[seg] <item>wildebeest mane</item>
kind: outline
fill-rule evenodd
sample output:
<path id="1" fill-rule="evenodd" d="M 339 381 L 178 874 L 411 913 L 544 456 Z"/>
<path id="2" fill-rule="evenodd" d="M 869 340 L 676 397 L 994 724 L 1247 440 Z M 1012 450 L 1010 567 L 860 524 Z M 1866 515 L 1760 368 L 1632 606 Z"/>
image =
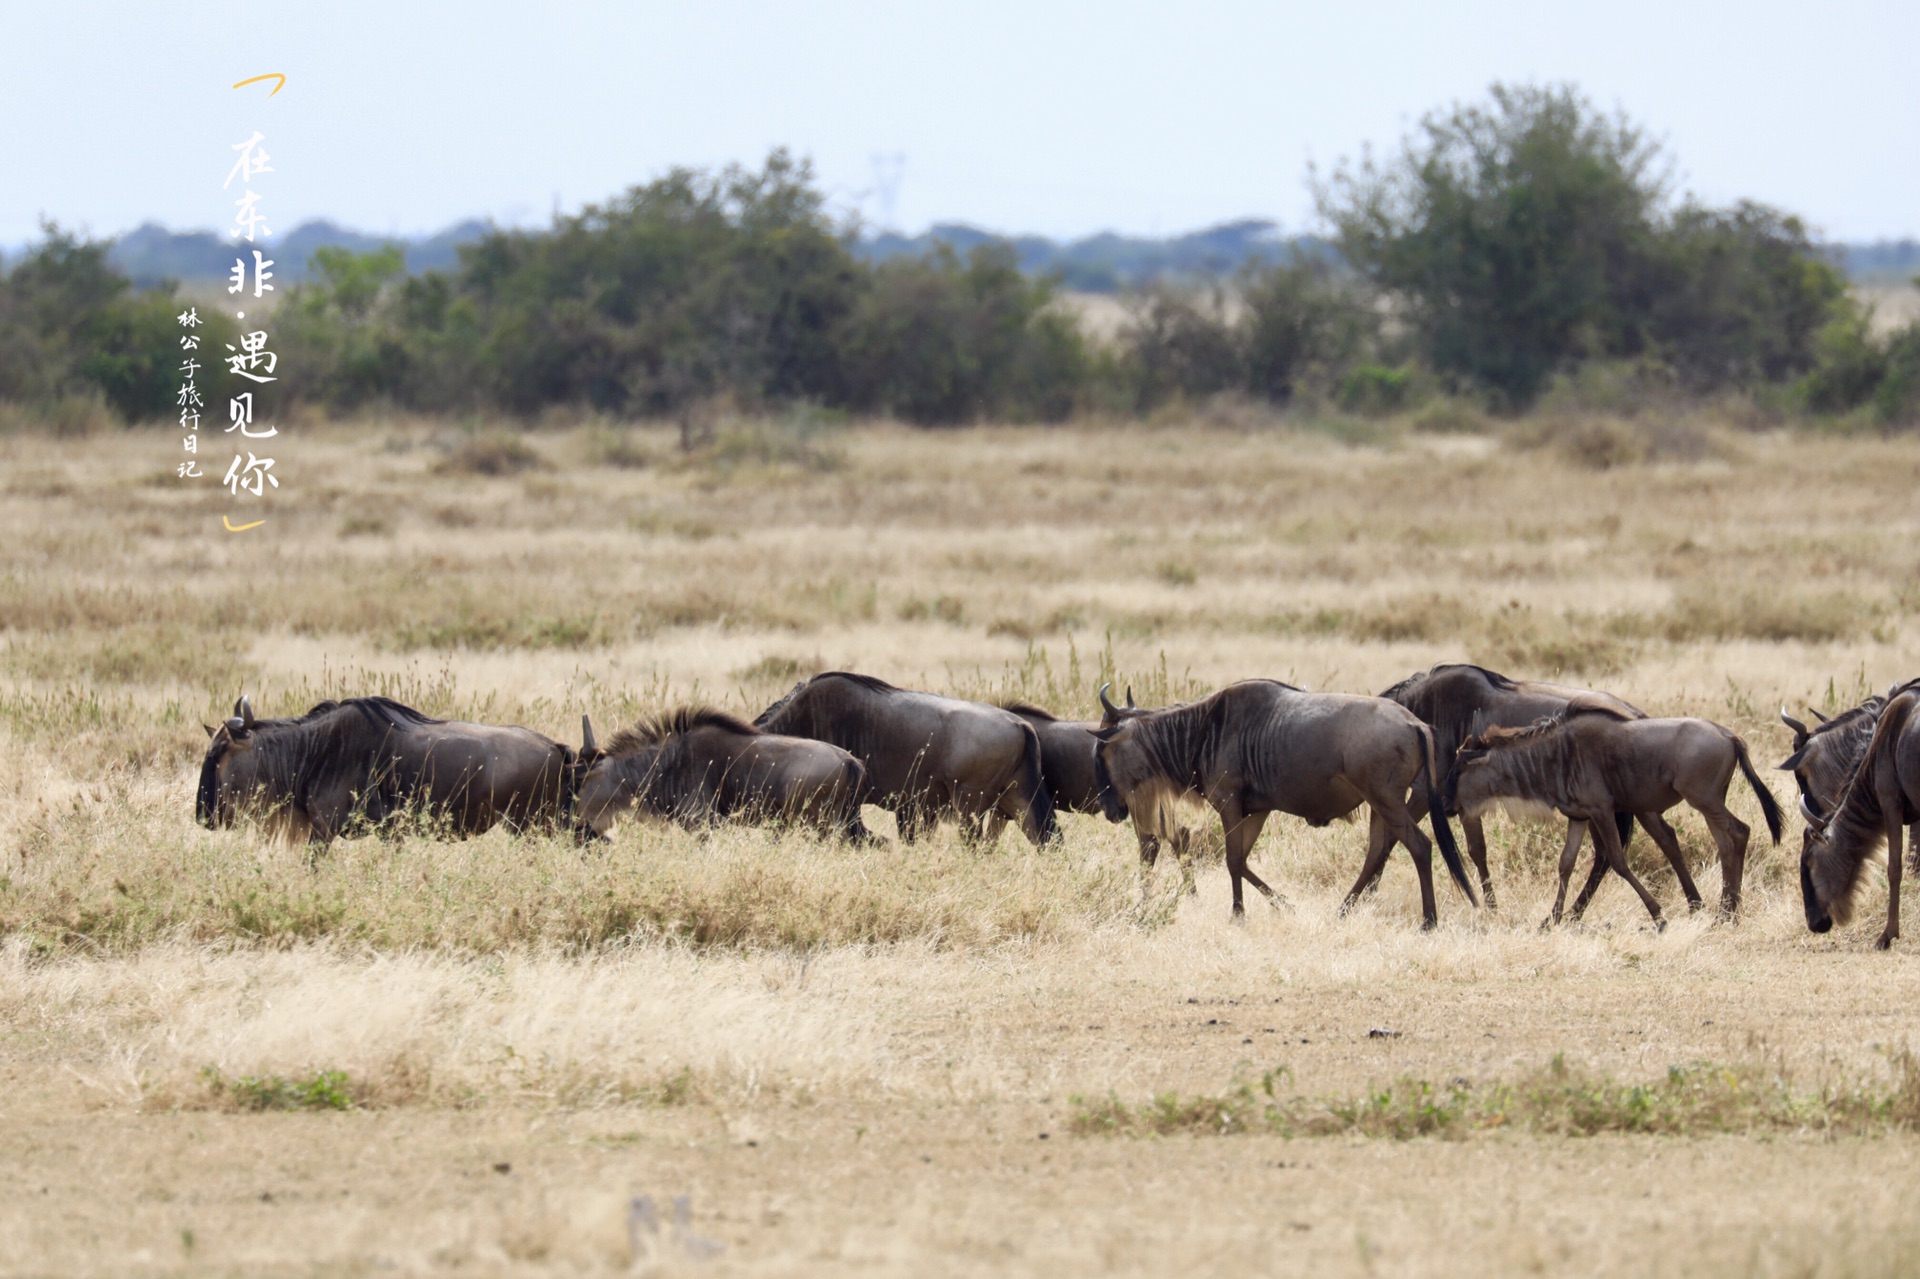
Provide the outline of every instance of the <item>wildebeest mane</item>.
<path id="1" fill-rule="evenodd" d="M 1028 702 L 1017 700 L 993 702 L 999 708 L 1020 716 L 1045 722 L 1059 722 L 1059 717 L 1050 711 Z"/>
<path id="2" fill-rule="evenodd" d="M 1875 851 L 1885 836 L 1885 817 L 1872 774 L 1881 751 L 1890 749 L 1904 727 L 1920 695 L 1908 690 L 1911 695 L 1889 702 L 1875 721 L 1869 742 L 1853 765 L 1826 829 L 1835 846 L 1855 850 L 1856 859 L 1863 859 Z"/>
<path id="3" fill-rule="evenodd" d="M 629 755 L 646 748 L 661 745 L 669 739 L 703 728 L 714 728 L 737 735 L 760 736 L 764 731 L 728 712 L 708 706 L 684 706 L 641 721 L 633 726 L 619 730 L 605 747 L 605 754 L 612 756 Z"/>
<path id="4" fill-rule="evenodd" d="M 1174 783 L 1191 789 L 1196 786 L 1207 761 L 1217 747 L 1225 728 L 1230 686 L 1191 703 L 1161 709 L 1134 720 L 1136 740 L 1159 774 Z M 1281 684 L 1295 692 L 1294 686 Z"/>

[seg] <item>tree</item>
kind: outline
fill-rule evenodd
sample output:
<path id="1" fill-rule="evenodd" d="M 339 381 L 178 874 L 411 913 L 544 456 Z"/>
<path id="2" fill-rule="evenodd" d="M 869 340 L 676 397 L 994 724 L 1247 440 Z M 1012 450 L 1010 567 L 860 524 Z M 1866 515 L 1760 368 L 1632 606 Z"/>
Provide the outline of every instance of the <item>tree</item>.
<path id="1" fill-rule="evenodd" d="M 1601 115 L 1571 87 L 1494 86 L 1488 103 L 1429 114 L 1392 164 L 1343 164 L 1315 190 L 1319 209 L 1335 228 L 1346 259 L 1402 306 L 1429 363 L 1441 374 L 1482 386 L 1516 407 L 1531 401 L 1560 364 L 1577 355 L 1635 355 L 1645 346 L 1645 300 L 1653 290 L 1655 225 L 1665 192 L 1659 148 L 1624 117 Z"/>

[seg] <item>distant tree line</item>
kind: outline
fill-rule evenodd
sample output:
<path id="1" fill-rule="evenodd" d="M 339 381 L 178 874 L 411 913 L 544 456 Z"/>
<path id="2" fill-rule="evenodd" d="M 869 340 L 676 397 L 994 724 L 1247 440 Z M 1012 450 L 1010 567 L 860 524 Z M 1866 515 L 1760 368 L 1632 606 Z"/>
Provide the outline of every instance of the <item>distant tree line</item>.
<path id="1" fill-rule="evenodd" d="M 679 170 L 540 231 L 493 230 L 460 249 L 457 267 L 408 275 L 400 250 L 317 249 L 304 280 L 288 286 L 272 322 L 289 398 L 344 411 L 382 403 L 424 412 L 498 411 L 529 416 L 560 405 L 634 418 L 683 415 L 721 399 L 749 409 L 795 402 L 943 427 L 985 420 L 1058 421 L 1080 413 L 1137 414 L 1220 394 L 1362 414 L 1403 412 L 1423 393 L 1467 397 L 1498 413 L 1527 410 L 1558 378 L 1603 365 L 1690 396 L 1745 393 L 1785 408 L 1904 424 L 1920 421 L 1920 324 L 1877 338 L 1835 261 L 1796 217 L 1753 203 L 1719 209 L 1671 197 L 1663 155 L 1628 119 L 1601 113 L 1571 88 L 1495 87 L 1485 101 L 1433 113 L 1391 158 L 1364 157 L 1314 181 L 1320 212 L 1333 233 L 1327 251 L 1258 259 L 1201 287 L 1154 286 L 1131 296 L 1130 321 L 1112 341 L 1090 336 L 1062 300 L 1059 278 L 1023 272 L 1012 246 L 982 243 L 962 254 L 947 242 L 874 260 L 831 217 L 806 165 L 776 151 L 759 169 Z M 54 230 L 0 280 L 0 399 L 30 404 L 93 394 L 129 421 L 167 414 L 177 360 L 171 288 L 135 292 L 95 245 Z"/>

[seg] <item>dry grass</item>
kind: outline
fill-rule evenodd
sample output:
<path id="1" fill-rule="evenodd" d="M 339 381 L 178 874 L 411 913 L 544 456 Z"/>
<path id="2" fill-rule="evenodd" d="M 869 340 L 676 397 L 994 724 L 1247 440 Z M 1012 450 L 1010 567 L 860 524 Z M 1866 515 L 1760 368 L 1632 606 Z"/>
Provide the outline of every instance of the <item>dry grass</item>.
<path id="1" fill-rule="evenodd" d="M 1216 831 L 1195 901 L 1165 868 L 1143 891 L 1130 833 L 1096 818 L 1069 817 L 1064 848 L 844 847 L 773 833 L 647 828 L 583 852 L 562 839 L 343 842 L 314 868 L 256 831 L 204 832 L 190 822 L 203 738 L 241 690 L 265 713 L 383 692 L 430 713 L 522 723 L 573 741 L 582 710 L 607 727 L 685 699 L 755 712 L 799 677 L 847 666 L 971 697 L 1018 697 L 1089 715 L 1100 683 L 1130 684 L 1143 705 L 1191 696 L 1235 677 L 1372 692 L 1437 659 L 1601 682 L 1658 714 L 1702 714 L 1730 724 L 1765 765 L 1784 755 L 1782 700 L 1825 710 L 1920 670 L 1919 442 L 1736 433 L 1727 414 L 1663 421 L 1657 406 L 1570 404 L 1496 440 L 1470 416 L 1288 423 L 1229 404 L 1158 426 L 926 433 L 824 420 L 727 421 L 683 452 L 672 429 L 555 421 L 523 436 L 389 419 L 300 428 L 288 434 L 268 527 L 233 538 L 216 530 L 231 506 L 166 478 L 164 439 L 2 434 L 8 502 L 0 511 L 0 1043 L 5 1045 L 7 1171 L 0 1173 L 0 1258 L 25 1272 L 356 1272 L 384 1267 L 529 1274 L 689 1262 L 688 1231 L 725 1243 L 720 1270 L 1895 1275 L 1920 1256 L 1902 1221 L 1920 1140 L 1912 1131 L 1911 1027 L 1920 969 L 1866 949 L 1874 923 L 1814 939 L 1804 929 L 1789 849 L 1755 843 L 1737 928 L 1677 919 L 1662 935 L 1617 884 L 1577 929 L 1536 931 L 1551 898 L 1555 832 L 1496 821 L 1491 831 L 1503 911 L 1474 914 L 1450 888 L 1435 934 L 1419 934 L 1412 875 L 1402 862 L 1377 897 L 1341 920 L 1337 901 L 1357 872 L 1363 829 L 1273 822 L 1256 856 L 1292 904 L 1228 924 Z M 693 1195 L 693 1225 L 630 1236 L 631 1195 Z M 1631 854 L 1657 894 L 1678 895 L 1643 841 Z M 1713 896 L 1704 828 L 1678 822 Z M 1224 1112 L 1249 1131 L 1231 1143 L 1200 1140 Z M 1072 1128 L 1160 1135 L 1100 1142 Z"/>

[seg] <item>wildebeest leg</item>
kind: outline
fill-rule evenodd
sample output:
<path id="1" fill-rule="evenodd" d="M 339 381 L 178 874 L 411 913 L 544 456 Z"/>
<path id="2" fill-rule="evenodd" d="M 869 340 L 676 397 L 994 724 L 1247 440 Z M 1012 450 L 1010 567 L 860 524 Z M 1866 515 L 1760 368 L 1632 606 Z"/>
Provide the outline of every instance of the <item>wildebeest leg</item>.
<path id="1" fill-rule="evenodd" d="M 1237 918 L 1244 917 L 1242 882 L 1250 883 L 1270 900 L 1278 903 L 1277 894 L 1247 867 L 1248 857 L 1268 815 L 1264 812 L 1245 814 L 1236 801 L 1220 810 L 1225 835 L 1226 859 L 1232 889 L 1232 915 Z"/>
<path id="2" fill-rule="evenodd" d="M 1187 896 L 1198 897 L 1195 859 L 1191 846 L 1194 832 L 1188 828 L 1177 825 L 1172 836 L 1176 859 L 1180 867 Z"/>
<path id="3" fill-rule="evenodd" d="M 1417 825 L 1417 815 L 1396 795 L 1381 802 L 1369 801 L 1374 812 L 1384 814 L 1393 837 L 1407 848 L 1412 858 L 1419 881 L 1422 900 L 1424 931 L 1437 927 L 1437 905 L 1434 890 L 1432 868 L 1433 844 Z"/>
<path id="4" fill-rule="evenodd" d="M 1367 855 L 1355 883 L 1341 905 L 1339 913 L 1344 917 L 1360 897 L 1376 889 L 1393 843 L 1392 832 L 1383 814 L 1378 809 L 1370 809 Z"/>
<path id="5" fill-rule="evenodd" d="M 1586 909 L 1602 884 L 1609 869 L 1608 862 L 1595 836 L 1593 864 L 1586 882 L 1570 908 L 1569 917 L 1574 922 L 1580 921 Z"/>
<path id="6" fill-rule="evenodd" d="M 1159 840 L 1157 836 L 1143 832 L 1136 826 L 1135 830 L 1140 860 L 1140 883 L 1141 899 L 1143 903 L 1147 900 L 1159 851 Z"/>
<path id="7" fill-rule="evenodd" d="M 1480 816 L 1469 816 L 1463 813 L 1460 819 L 1467 843 L 1467 851 L 1478 873 L 1484 905 L 1489 911 L 1497 908 L 1495 893 L 1488 867 L 1486 842 L 1483 822 Z"/>
<path id="8" fill-rule="evenodd" d="M 1626 860 L 1614 822 L 1614 814 L 1609 811 L 1594 814 L 1589 822 L 1589 827 L 1608 864 L 1612 870 L 1626 880 L 1643 902 L 1657 928 L 1664 928 L 1664 919 L 1658 902 L 1634 873 Z"/>
<path id="9" fill-rule="evenodd" d="M 985 814 L 981 839 L 989 846 L 997 846 L 1009 818 L 997 808 Z"/>
<path id="10" fill-rule="evenodd" d="M 1920 876 L 1920 823 L 1915 823 L 1909 829 L 1908 871 Z"/>
<path id="11" fill-rule="evenodd" d="M 1876 944 L 1879 949 L 1888 949 L 1899 936 L 1899 901 L 1903 863 L 1901 843 L 1903 828 L 1896 815 L 1901 810 L 1896 806 L 1888 806 L 1882 810 L 1890 814 L 1886 823 L 1888 842 L 1887 873 L 1888 889 L 1888 919 L 1884 930 Z M 1883 806 L 1887 802 L 1883 796 Z"/>
<path id="12" fill-rule="evenodd" d="M 1558 925 L 1562 920 L 1568 886 L 1585 836 L 1586 824 L 1583 820 L 1571 819 L 1569 825 L 1558 867 L 1558 892 L 1549 917 L 1540 925 L 1543 931 Z M 1584 890 L 1576 904 L 1574 913 L 1576 920 L 1597 884 L 1597 876 Z M 1604 868 L 1604 860 L 1600 857 L 1596 843 L 1596 868 Z"/>
<path id="13" fill-rule="evenodd" d="M 1687 867 L 1684 855 L 1674 830 L 1661 814 L 1652 811 L 1633 814 L 1666 856 L 1692 912 L 1702 908 L 1703 901 Z"/>
<path id="14" fill-rule="evenodd" d="M 1722 873 L 1722 886 L 1720 912 L 1722 918 L 1731 919 L 1737 914 L 1740 902 L 1745 859 L 1752 828 L 1731 813 L 1725 806 L 1723 797 L 1687 797 L 1694 808 L 1702 814 L 1717 845 Z"/>

